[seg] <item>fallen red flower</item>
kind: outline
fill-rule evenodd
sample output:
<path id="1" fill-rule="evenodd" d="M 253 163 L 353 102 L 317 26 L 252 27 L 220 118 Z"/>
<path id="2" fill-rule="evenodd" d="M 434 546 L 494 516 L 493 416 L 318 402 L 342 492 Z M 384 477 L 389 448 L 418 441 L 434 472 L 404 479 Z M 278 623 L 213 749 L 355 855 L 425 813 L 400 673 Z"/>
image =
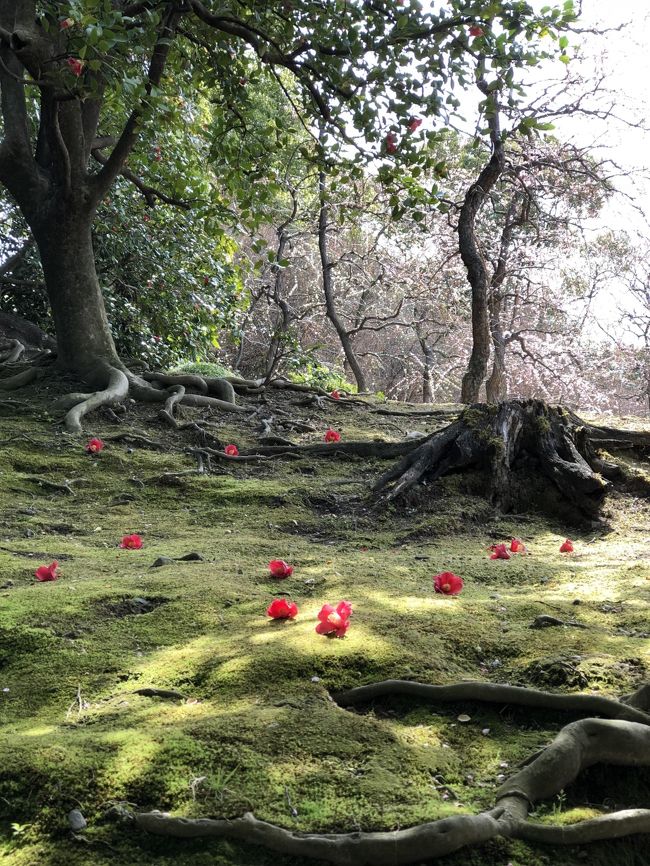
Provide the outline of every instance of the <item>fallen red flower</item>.
<path id="1" fill-rule="evenodd" d="M 423 123 L 422 119 L 414 117 L 409 120 L 408 127 L 409 132 L 415 132 Z"/>
<path id="2" fill-rule="evenodd" d="M 56 581 L 60 574 L 60 568 L 57 561 L 54 561 L 48 565 L 39 566 L 34 573 L 36 579 L 40 582 Z"/>
<path id="3" fill-rule="evenodd" d="M 297 615 L 298 611 L 297 605 L 293 602 L 289 602 L 284 598 L 279 599 L 274 599 L 269 606 L 267 610 L 267 615 L 274 619 L 282 619 L 293 618 Z"/>
<path id="4" fill-rule="evenodd" d="M 290 566 L 285 560 L 273 560 L 269 562 L 268 567 L 271 574 L 274 578 L 285 578 L 290 577 L 294 570 L 293 566 Z"/>
<path id="5" fill-rule="evenodd" d="M 333 399 L 336 400 L 340 400 L 341 395 L 339 391 L 338 390 L 334 390 L 332 391 L 331 391 L 329 396 Z"/>
<path id="6" fill-rule="evenodd" d="M 119 546 L 122 549 L 138 549 L 142 548 L 143 544 L 142 538 L 137 534 L 134 533 L 123 537 Z"/>
<path id="7" fill-rule="evenodd" d="M 457 595 L 463 590 L 463 579 L 459 576 L 451 572 L 443 572 L 433 577 L 434 591 L 437 593 L 452 595 Z"/>
<path id="8" fill-rule="evenodd" d="M 352 612 L 352 605 L 346 601 L 342 601 L 335 607 L 330 604 L 323 605 L 318 615 L 319 622 L 315 629 L 318 634 L 325 635 L 331 635 L 340 638 L 344 637 L 349 627 L 349 619 Z"/>
<path id="9" fill-rule="evenodd" d="M 560 547 L 560 553 L 569 553 L 574 552 L 574 546 L 571 540 L 567 538 Z"/>
<path id="10" fill-rule="evenodd" d="M 239 456 L 239 452 L 237 446 L 233 444 L 228 444 L 224 449 L 224 454 L 231 456 Z"/>
<path id="11" fill-rule="evenodd" d="M 86 451 L 93 454 L 98 453 L 105 447 L 105 443 L 100 439 L 96 437 L 92 437 L 86 445 L 85 448 Z"/>
<path id="12" fill-rule="evenodd" d="M 510 546 L 510 551 L 516 553 L 526 553 L 526 547 L 520 539 L 516 538 L 512 538 Z"/>
<path id="13" fill-rule="evenodd" d="M 333 429 L 329 427 L 324 436 L 324 441 L 327 443 L 335 443 L 341 441 L 341 434 Z"/>
<path id="14" fill-rule="evenodd" d="M 492 553 L 490 558 L 494 560 L 499 559 L 505 559 L 507 560 L 511 558 L 506 548 L 506 544 L 496 544 L 491 546 Z"/>
<path id="15" fill-rule="evenodd" d="M 469 35 L 473 37 L 480 37 L 484 35 L 484 31 L 483 28 L 477 25 L 469 26 Z"/>
<path id="16" fill-rule="evenodd" d="M 73 74 L 78 77 L 82 74 L 85 66 L 84 62 L 76 58 L 67 58 L 67 64 Z"/>

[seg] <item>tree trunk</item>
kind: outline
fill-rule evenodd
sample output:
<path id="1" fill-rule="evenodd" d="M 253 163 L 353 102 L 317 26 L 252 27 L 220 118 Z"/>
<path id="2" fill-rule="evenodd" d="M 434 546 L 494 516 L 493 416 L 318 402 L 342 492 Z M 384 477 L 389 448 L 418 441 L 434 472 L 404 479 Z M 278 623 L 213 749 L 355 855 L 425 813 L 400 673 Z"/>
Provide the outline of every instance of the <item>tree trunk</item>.
<path id="1" fill-rule="evenodd" d="M 480 81 L 479 88 L 486 96 L 488 121 L 492 148 L 491 158 L 467 192 L 459 216 L 458 230 L 460 255 L 466 268 L 471 289 L 472 348 L 466 372 L 463 377 L 461 389 L 461 403 L 478 403 L 481 386 L 486 376 L 490 353 L 490 332 L 488 310 L 488 294 L 490 286 L 486 263 L 478 242 L 475 229 L 476 218 L 487 196 L 503 172 L 505 159 L 499 124 L 499 109 L 495 92 L 488 92 L 486 82 Z"/>
<path id="2" fill-rule="evenodd" d="M 337 312 L 333 293 L 332 274 L 333 264 L 329 258 L 327 239 L 327 234 L 329 226 L 329 208 L 326 201 L 325 194 L 326 177 L 322 170 L 319 174 L 319 183 L 320 205 L 318 231 L 319 248 L 322 270 L 323 285 L 327 316 L 336 330 L 348 364 L 355 378 L 359 392 L 367 392 L 367 385 L 364 373 L 356 357 L 349 334 Z"/>
<path id="3" fill-rule="evenodd" d="M 42 221 L 40 225 L 33 227 L 42 265 L 57 336 L 58 365 L 83 377 L 87 377 L 102 362 L 123 368 L 115 348 L 96 271 L 91 232 L 91 216 L 67 211 Z"/>
<path id="4" fill-rule="evenodd" d="M 493 288 L 489 301 L 490 325 L 493 353 L 493 364 L 491 374 L 486 383 L 486 398 L 488 403 L 498 403 L 504 401 L 507 397 L 507 382 L 505 358 L 506 348 L 506 343 L 501 322 L 501 310 L 502 304 L 499 290 Z"/>

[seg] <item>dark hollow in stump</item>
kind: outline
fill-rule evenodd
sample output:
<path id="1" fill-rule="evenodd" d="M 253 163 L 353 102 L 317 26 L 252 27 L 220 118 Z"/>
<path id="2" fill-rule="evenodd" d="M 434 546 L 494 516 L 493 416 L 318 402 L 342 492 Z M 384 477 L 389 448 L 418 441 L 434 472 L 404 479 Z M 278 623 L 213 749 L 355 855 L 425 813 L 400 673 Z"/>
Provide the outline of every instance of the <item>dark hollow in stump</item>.
<path id="1" fill-rule="evenodd" d="M 536 490 L 546 494 L 549 482 L 570 505 L 571 511 L 578 518 L 595 518 L 613 479 L 623 473 L 618 464 L 600 458 L 596 450 L 606 437 L 607 447 L 635 447 L 643 441 L 650 444 L 650 434 L 638 434 L 591 426 L 566 409 L 549 405 L 539 400 L 514 400 L 495 405 L 476 404 L 465 409 L 454 423 L 430 436 L 377 481 L 373 491 L 393 500 L 423 481 L 432 481 L 450 472 L 470 468 L 487 470 L 488 492 L 495 505 L 506 512 L 530 503 Z M 554 506 L 544 494 L 538 505 Z"/>

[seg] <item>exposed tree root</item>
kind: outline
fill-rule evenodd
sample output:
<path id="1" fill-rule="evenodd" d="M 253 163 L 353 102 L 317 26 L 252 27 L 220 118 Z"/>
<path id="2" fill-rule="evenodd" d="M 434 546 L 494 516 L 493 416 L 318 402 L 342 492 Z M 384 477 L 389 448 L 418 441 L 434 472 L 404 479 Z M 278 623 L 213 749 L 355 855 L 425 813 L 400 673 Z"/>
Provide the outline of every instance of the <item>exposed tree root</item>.
<path id="1" fill-rule="evenodd" d="M 106 384 L 105 389 L 90 393 L 77 393 L 68 395 L 57 402 L 58 408 L 66 408 L 70 407 L 64 420 L 64 426 L 67 431 L 73 433 L 82 433 L 81 421 L 86 414 L 103 406 L 109 406 L 120 402 L 127 397 L 129 390 L 129 381 L 124 371 L 110 365 L 103 365 L 98 371 L 99 375 L 103 374 Z"/>
<path id="2" fill-rule="evenodd" d="M 551 797 L 573 782 L 584 769 L 598 763 L 626 766 L 650 766 L 650 715 L 621 702 L 589 695 L 559 695 L 503 685 L 477 682 L 440 686 L 392 680 L 350 690 L 335 697 L 339 705 L 348 706 L 382 696 L 407 694 L 421 698 L 446 701 L 475 700 L 578 711 L 598 712 L 613 718 L 608 719 L 588 718 L 566 725 L 546 748 L 497 789 L 495 809 L 476 815 L 459 815 L 393 832 L 359 832 L 335 834 L 314 834 L 295 832 L 258 820 L 250 812 L 235 820 L 177 818 L 160 812 L 137 813 L 133 816 L 135 826 L 150 833 L 184 839 L 215 837 L 235 838 L 289 855 L 347 866 L 397 866 L 435 859 L 471 845 L 477 845 L 498 837 L 507 837 L 558 845 L 572 845 L 642 833 L 650 833 L 650 809 L 629 809 L 567 826 L 538 825 L 527 820 L 528 812 L 537 801 Z M 643 686 L 629 700 L 647 701 L 648 686 Z"/>
<path id="3" fill-rule="evenodd" d="M 42 371 L 37 367 L 30 367 L 10 377 L 0 379 L 0 391 L 12 391 L 24 387 L 42 376 Z"/>
<path id="4" fill-rule="evenodd" d="M 415 449 L 419 443 L 411 441 L 394 443 L 386 442 L 371 442 L 356 441 L 352 442 L 325 443 L 321 444 L 286 446 L 259 446 L 241 453 L 245 455 L 257 455 L 278 456 L 292 454 L 327 457 L 354 456 L 372 458 L 388 459 L 404 455 Z"/>
<path id="5" fill-rule="evenodd" d="M 63 484 L 50 481 L 46 479 L 38 477 L 30 477 L 25 480 L 31 481 L 41 487 L 53 492 L 64 493 L 64 494 L 74 496 L 74 491 L 69 484 L 74 482 L 63 483 Z"/>
<path id="6" fill-rule="evenodd" d="M 359 687 L 333 696 L 338 706 L 347 707 L 367 702 L 377 698 L 395 695 L 407 696 L 434 702 L 476 701 L 544 708 L 549 710 L 570 711 L 602 715 L 612 719 L 620 719 L 650 725 L 650 714 L 635 706 L 629 699 L 623 702 L 595 695 L 553 693 L 522 687 L 478 681 L 467 681 L 452 685 L 438 686 L 403 680 L 387 680 Z"/>
<path id="7" fill-rule="evenodd" d="M 9 346 L 3 350 L 4 354 L 0 355 L 0 363 L 5 364 L 12 364 L 18 361 L 26 351 L 26 348 L 23 343 L 16 339 L 14 339 L 9 341 Z"/>
<path id="8" fill-rule="evenodd" d="M 522 470 L 550 480 L 579 516 L 596 517 L 604 497 L 611 485 L 603 476 L 614 478 L 621 475 L 620 467 L 600 457 L 596 451 L 605 434 L 608 441 L 635 442 L 638 447 L 650 446 L 650 434 L 637 434 L 586 425 L 576 416 L 538 400 L 514 400 L 496 406 L 476 405 L 465 409 L 457 420 L 442 430 L 431 435 L 399 463 L 377 481 L 373 491 L 393 499 L 405 493 L 421 481 L 434 480 L 450 472 L 469 467 L 488 469 L 490 495 L 496 505 L 507 511 L 528 497 L 530 491 L 517 478 Z"/>

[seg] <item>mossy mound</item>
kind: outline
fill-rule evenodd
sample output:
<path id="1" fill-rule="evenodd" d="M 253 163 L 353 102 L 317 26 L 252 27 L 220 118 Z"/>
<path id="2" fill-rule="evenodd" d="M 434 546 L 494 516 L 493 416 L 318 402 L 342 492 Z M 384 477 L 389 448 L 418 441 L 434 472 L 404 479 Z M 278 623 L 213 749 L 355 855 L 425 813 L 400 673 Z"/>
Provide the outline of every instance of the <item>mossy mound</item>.
<path id="1" fill-rule="evenodd" d="M 79 439 L 60 433 L 46 410 L 47 395 L 33 394 L 22 407 L 9 407 L 0 417 L 0 690 L 0 847 L 1 860 L 12 866 L 130 864 L 272 864 L 298 866 L 297 861 L 235 843 L 178 843 L 143 837 L 102 819 L 111 804 L 121 802 L 193 816 L 235 816 L 252 809 L 258 817 L 299 830 L 391 829 L 491 805 L 500 777 L 543 745 L 568 718 L 478 705 L 427 707 L 391 701 L 351 713 L 331 702 L 330 692 L 393 676 L 444 684 L 466 678 L 526 684 L 544 685 L 567 691 L 586 689 L 618 697 L 647 678 L 650 650 L 646 627 L 650 592 L 648 553 L 650 510 L 647 500 L 617 496 L 608 534 L 599 530 L 575 539 L 576 553 L 566 558 L 557 551 L 568 530 L 537 516 L 498 515 L 481 496 L 480 479 L 445 478 L 418 501 L 376 509 L 364 493 L 383 468 L 378 461 L 335 460 L 220 464 L 213 475 L 177 475 L 178 486 L 169 486 L 169 474 L 191 469 L 184 434 L 150 421 L 146 411 L 128 406 L 119 427 L 100 415 L 90 421 L 108 445 L 97 458 L 87 456 Z M 315 433 L 294 434 L 296 442 L 319 441 L 329 425 L 349 439 L 401 439 L 415 423 L 369 413 L 368 407 L 328 404 L 324 408 L 291 406 L 291 415 L 313 425 Z M 465 864 L 532 866 L 578 863 L 576 851 L 551 851 L 504 840 L 439 862 L 445 866 Z M 319 607 L 346 598 L 354 604 L 353 622 L 345 640 L 330 640 L 314 633 Z M 595 773 L 590 791 L 578 784 L 555 811 L 607 809 L 611 782 Z M 634 839 L 589 847 L 589 864 L 647 864 Z M 214 416 L 221 439 L 246 447 L 255 443 L 255 423 Z M 648 775 L 634 771 L 615 797 L 631 806 L 649 805 Z M 455 599 L 434 595 L 431 576 L 445 569 L 463 575 L 466 589 Z M 486 547 L 515 535 L 524 539 L 531 555 L 491 562 Z M 264 613 L 272 597 L 296 600 L 301 613 L 294 622 L 270 622 Z M 530 630 L 534 617 L 545 612 L 589 627 Z M 269 579 L 266 563 L 277 556 L 294 564 L 294 574 L 283 582 Z M 79 807 L 90 824 L 81 842 L 67 830 L 66 814 Z M 63 574 L 55 583 L 36 583 L 33 569 L 57 558 Z M 157 450 L 110 439 L 131 429 L 163 445 Z M 120 537 L 136 531 L 145 540 L 142 550 L 119 550 Z M 185 697 L 168 699 L 134 694 L 138 688 L 170 689 Z M 200 553 L 204 561 L 181 561 L 190 550 Z M 37 481 L 71 486 L 72 495 Z M 173 561 L 158 568 L 150 567 L 162 555 Z M 434 424 L 418 417 L 418 430 Z"/>

